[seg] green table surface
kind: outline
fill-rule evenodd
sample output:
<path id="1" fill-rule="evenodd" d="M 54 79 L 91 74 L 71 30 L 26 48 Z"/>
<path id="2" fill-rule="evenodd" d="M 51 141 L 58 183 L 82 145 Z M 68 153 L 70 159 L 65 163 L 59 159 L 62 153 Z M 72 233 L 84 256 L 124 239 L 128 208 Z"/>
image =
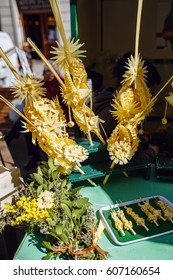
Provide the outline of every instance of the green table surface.
<path id="1" fill-rule="evenodd" d="M 103 178 L 95 178 L 96 187 L 94 187 L 87 181 L 82 182 L 83 186 L 81 191 L 82 195 L 88 197 L 93 206 L 92 206 L 95 211 L 98 220 L 100 219 L 99 210 L 102 207 L 117 203 L 120 199 L 123 202 L 129 201 L 141 198 L 149 197 L 157 195 L 163 196 L 173 203 L 173 182 L 169 181 L 160 181 L 156 178 L 155 167 L 152 165 L 150 179 L 146 180 L 141 172 L 138 170 L 129 173 L 127 177 L 122 174 L 115 174 L 110 177 L 106 185 L 102 185 Z M 101 248 L 109 252 L 108 260 L 173 260 L 173 233 L 171 233 L 134 243 L 121 246 L 113 242 L 106 230 L 105 229 L 98 243 Z M 25 236 L 18 249 L 14 257 L 15 260 L 42 260 L 47 250 L 41 245 L 42 237 L 37 235 L 25 235 Z"/>

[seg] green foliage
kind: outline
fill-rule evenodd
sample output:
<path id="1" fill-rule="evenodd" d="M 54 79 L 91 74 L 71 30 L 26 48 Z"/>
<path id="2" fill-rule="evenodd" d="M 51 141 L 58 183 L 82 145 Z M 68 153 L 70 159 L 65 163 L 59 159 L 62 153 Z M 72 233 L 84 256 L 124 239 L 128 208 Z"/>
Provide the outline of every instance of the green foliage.
<path id="1" fill-rule="evenodd" d="M 17 201 L 20 197 L 25 196 L 25 197 L 30 196 L 38 201 L 38 198 L 43 195 L 47 191 L 47 195 L 52 194 L 54 198 L 52 207 L 45 209 L 48 211 L 49 217 L 45 220 L 41 219 L 36 221 L 33 219 L 27 224 L 29 232 L 39 232 L 45 236 L 45 240 L 42 244 L 48 251 L 48 252 L 44 259 L 62 258 L 65 259 L 105 259 L 104 255 L 96 250 L 79 255 L 75 255 L 74 251 L 80 251 L 92 246 L 93 237 L 92 234 L 92 229 L 96 227 L 97 220 L 96 219 L 90 203 L 87 197 L 83 197 L 80 193 L 80 187 L 72 189 L 72 187 L 67 176 L 62 176 L 58 171 L 58 167 L 54 165 L 53 160 L 51 158 L 46 162 L 41 162 L 36 172 L 29 175 L 27 179 L 23 181 L 23 185 L 16 196 L 14 197 L 14 201 Z M 3 222 L 6 221 L 6 224 L 15 219 L 18 213 L 5 214 L 2 210 L 0 222 L 0 230 L 4 227 Z"/>

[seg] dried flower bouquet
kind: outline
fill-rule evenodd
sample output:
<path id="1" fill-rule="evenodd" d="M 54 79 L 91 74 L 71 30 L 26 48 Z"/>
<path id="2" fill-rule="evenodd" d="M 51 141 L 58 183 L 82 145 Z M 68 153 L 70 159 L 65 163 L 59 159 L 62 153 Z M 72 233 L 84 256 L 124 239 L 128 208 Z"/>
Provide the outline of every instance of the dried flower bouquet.
<path id="1" fill-rule="evenodd" d="M 67 176 L 63 175 L 58 171 L 58 167 L 54 165 L 53 160 L 49 158 L 48 162 L 41 162 L 37 169 L 37 172 L 30 174 L 25 180 L 21 178 L 22 185 L 14 196 L 11 204 L 7 202 L 0 209 L 0 231 L 1 233 L 6 226 L 26 226 L 28 233 L 42 234 L 45 238 L 42 244 L 48 249 L 48 252 L 44 259 L 54 259 L 58 258 L 72 260 L 70 259 L 97 260 L 105 259 L 108 253 L 101 249 L 97 244 L 95 231 L 97 226 L 97 220 L 88 198 L 84 197 L 80 194 L 80 187 L 72 189 L 71 184 L 68 180 Z"/>

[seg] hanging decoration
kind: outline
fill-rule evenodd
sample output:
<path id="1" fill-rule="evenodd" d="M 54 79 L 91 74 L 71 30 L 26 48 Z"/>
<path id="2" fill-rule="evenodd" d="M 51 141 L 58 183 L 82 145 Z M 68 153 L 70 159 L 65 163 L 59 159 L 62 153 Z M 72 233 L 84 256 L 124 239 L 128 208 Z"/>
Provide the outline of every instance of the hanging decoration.
<path id="1" fill-rule="evenodd" d="M 139 38 L 141 17 L 143 1 L 139 0 L 138 5 L 136 28 L 135 49 L 135 53 L 134 57 L 131 55 L 126 64 L 126 70 L 124 75 L 124 79 L 122 82 L 122 86 L 120 90 L 116 92 L 116 96 L 114 97 L 112 105 L 114 109 L 112 113 L 118 123 L 107 142 L 107 147 L 112 163 L 110 167 L 112 169 L 117 164 L 121 165 L 126 164 L 131 160 L 138 148 L 139 142 L 139 131 L 138 126 L 143 122 L 145 118 L 151 111 L 154 104 L 151 100 L 151 94 L 149 89 L 146 84 L 147 75 L 147 70 L 144 66 L 144 62 L 140 56 L 138 51 L 139 47 Z M 105 185 L 109 177 L 107 174 L 103 182 Z"/>

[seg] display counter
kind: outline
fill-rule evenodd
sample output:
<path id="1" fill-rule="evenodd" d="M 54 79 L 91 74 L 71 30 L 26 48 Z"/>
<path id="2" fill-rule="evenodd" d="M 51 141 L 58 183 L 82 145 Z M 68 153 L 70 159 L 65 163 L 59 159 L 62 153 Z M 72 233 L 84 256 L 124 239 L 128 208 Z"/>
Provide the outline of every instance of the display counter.
<path id="1" fill-rule="evenodd" d="M 129 172 L 128 177 L 121 174 L 113 174 L 109 179 L 106 185 L 102 184 L 104 178 L 95 178 L 96 187 L 91 186 L 88 181 L 80 182 L 78 183 L 83 186 L 81 194 L 89 198 L 90 201 L 98 219 L 100 219 L 99 210 L 100 208 L 114 204 L 120 201 L 124 202 L 157 195 L 165 197 L 173 204 L 173 181 L 159 181 L 156 176 L 155 171 L 155 167 L 154 164 L 151 168 L 150 180 L 146 180 L 140 170 L 131 172 Z M 104 231 L 101 238 L 98 243 L 101 248 L 109 252 L 108 260 L 173 260 L 173 233 L 171 233 L 126 245 L 121 246 L 115 243 L 110 237 L 106 229 Z M 40 235 L 35 235 L 29 234 L 24 237 L 14 257 L 15 260 L 41 260 L 47 252 L 45 248 L 41 244 L 44 238 Z"/>

